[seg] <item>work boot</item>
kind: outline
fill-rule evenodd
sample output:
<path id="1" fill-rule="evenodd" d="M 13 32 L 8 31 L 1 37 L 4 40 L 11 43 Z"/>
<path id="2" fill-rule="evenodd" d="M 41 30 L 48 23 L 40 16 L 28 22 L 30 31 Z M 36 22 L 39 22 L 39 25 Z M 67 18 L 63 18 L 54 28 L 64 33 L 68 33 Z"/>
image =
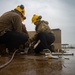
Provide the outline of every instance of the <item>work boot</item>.
<path id="1" fill-rule="evenodd" d="M 50 45 L 49 48 L 51 52 L 55 52 L 55 46 L 54 45 Z"/>
<path id="2" fill-rule="evenodd" d="M 49 54 L 50 55 L 51 54 L 52 55 L 50 50 L 48 49 L 43 49 L 42 53 L 41 51 L 40 53 L 44 55 L 45 55 L 45 53 Z"/>
<path id="3" fill-rule="evenodd" d="M 24 50 L 19 53 L 21 54 L 28 54 L 28 52 L 29 48 L 21 49 Z"/>

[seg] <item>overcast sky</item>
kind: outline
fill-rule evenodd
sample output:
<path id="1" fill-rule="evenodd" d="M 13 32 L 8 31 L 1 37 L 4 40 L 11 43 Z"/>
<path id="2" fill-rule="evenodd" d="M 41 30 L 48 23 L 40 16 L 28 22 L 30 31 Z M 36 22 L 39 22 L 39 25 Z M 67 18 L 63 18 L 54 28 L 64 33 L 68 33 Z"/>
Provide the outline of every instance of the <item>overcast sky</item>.
<path id="1" fill-rule="evenodd" d="M 33 15 L 33 14 L 37 14 L 42 16 L 44 18 L 41 18 L 49 22 L 49 26 L 53 29 L 57 28 L 61 29 L 62 39 L 62 43 L 74 44 L 75 46 L 75 0 L 0 0 L 0 15 L 1 15 L 6 12 L 13 9 L 18 5 L 23 4 L 25 6 L 26 12 L 26 16 L 27 18 L 24 22 L 26 25 L 28 31 L 32 31 L 35 30 L 35 26 L 32 24 L 31 19 Z"/>

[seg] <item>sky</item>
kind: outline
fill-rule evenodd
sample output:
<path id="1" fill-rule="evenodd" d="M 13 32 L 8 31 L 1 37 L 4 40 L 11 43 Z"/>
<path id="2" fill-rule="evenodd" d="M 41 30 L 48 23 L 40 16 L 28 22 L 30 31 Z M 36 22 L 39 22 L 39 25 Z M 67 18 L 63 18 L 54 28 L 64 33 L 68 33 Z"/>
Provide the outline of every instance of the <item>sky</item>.
<path id="1" fill-rule="evenodd" d="M 75 0 L 0 0 L 0 10 L 1 8 L 0 12 L 0 16 L 1 15 L 6 12 L 16 8 L 17 6 L 23 4 L 25 7 L 26 12 L 25 16 L 26 14 L 26 19 L 23 23 L 25 24 L 28 31 L 34 31 L 35 29 L 35 25 L 32 24 L 31 19 L 34 14 L 36 14 L 41 15 L 43 20 L 45 20 L 49 22 L 49 26 L 53 29 L 59 28 L 60 30 L 61 28 L 61 33 L 62 39 L 61 37 L 62 41 L 62 44 L 66 44 L 64 43 L 68 44 L 73 45 L 75 46 L 75 40 L 74 42 L 75 38 Z"/>

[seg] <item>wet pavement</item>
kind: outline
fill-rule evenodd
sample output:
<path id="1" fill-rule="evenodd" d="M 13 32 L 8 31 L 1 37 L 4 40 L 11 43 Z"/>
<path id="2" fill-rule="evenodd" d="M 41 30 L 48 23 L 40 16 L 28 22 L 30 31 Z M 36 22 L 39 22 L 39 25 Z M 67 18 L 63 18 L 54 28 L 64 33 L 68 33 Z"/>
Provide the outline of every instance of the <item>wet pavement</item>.
<path id="1" fill-rule="evenodd" d="M 10 64 L 9 64 L 5 67 L 1 69 L 0 70 L 0 75 L 75 75 L 75 56 L 69 55 L 65 56 L 61 55 L 61 58 L 57 59 L 48 59 L 44 57 L 46 56 L 42 55 L 16 55 Z M 8 61 L 10 58 L 6 56 L 2 56 L 1 58 L 0 56 L 0 65 L 1 65 Z M 71 53 L 75 53 L 75 50 L 70 50 L 67 52 Z"/>

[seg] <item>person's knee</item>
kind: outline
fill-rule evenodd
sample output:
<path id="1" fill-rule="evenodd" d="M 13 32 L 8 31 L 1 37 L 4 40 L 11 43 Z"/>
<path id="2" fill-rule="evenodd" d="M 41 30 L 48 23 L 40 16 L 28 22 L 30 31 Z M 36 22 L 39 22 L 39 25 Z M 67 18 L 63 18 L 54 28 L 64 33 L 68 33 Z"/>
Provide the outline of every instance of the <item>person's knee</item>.
<path id="1" fill-rule="evenodd" d="M 39 32 L 37 35 L 37 37 L 41 38 L 45 37 L 45 32 Z"/>

